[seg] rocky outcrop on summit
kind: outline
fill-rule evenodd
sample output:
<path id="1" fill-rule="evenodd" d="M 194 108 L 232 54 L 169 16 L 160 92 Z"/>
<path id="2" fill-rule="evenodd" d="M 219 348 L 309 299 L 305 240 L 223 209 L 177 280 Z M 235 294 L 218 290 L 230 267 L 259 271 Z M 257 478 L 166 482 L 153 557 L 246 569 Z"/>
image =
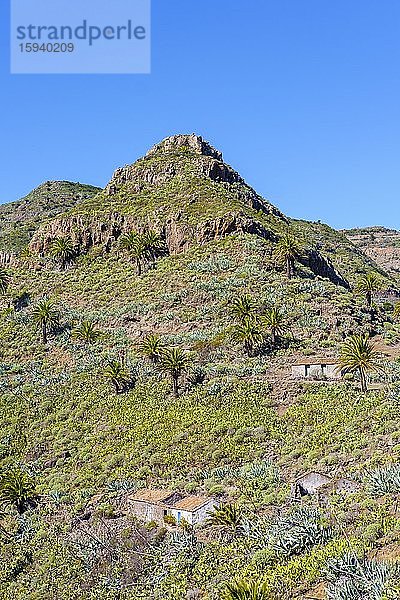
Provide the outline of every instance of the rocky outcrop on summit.
<path id="1" fill-rule="evenodd" d="M 223 158 L 222 153 L 214 148 L 200 136 L 195 134 L 187 135 L 178 134 L 167 138 L 154 146 L 147 152 L 146 157 L 151 157 L 158 154 L 167 154 L 187 150 L 193 153 L 211 157 L 222 162 Z"/>
<path id="2" fill-rule="evenodd" d="M 30 247 L 34 253 L 44 254 L 55 236 L 68 235 L 82 252 L 95 245 L 101 245 L 108 250 L 112 248 L 120 235 L 130 230 L 140 231 L 149 228 L 159 232 L 165 239 L 171 254 L 182 251 L 194 243 L 202 244 L 213 239 L 236 233 L 255 233 L 267 239 L 271 239 L 272 233 L 260 223 L 254 210 L 272 216 L 287 224 L 287 218 L 276 208 L 256 193 L 233 168 L 222 161 L 222 155 L 199 136 L 193 134 L 173 136 L 156 145 L 142 158 L 130 165 L 117 169 L 103 192 L 97 196 L 98 211 L 86 210 L 84 202 L 74 211 L 43 226 L 32 239 Z"/>
<path id="3" fill-rule="evenodd" d="M 173 255 L 187 251 L 194 245 L 200 245 L 232 235 L 251 234 L 268 241 L 271 250 L 284 231 L 291 227 L 296 231 L 295 224 L 271 204 L 256 193 L 232 167 L 223 162 L 222 154 L 199 136 L 193 134 L 171 136 L 150 149 L 148 153 L 133 164 L 117 169 L 106 188 L 93 197 L 82 201 L 67 213 L 47 222 L 35 234 L 30 244 L 32 252 L 41 255 L 47 254 L 51 242 L 58 237 L 66 236 L 71 239 L 78 252 L 85 253 L 96 246 L 107 252 L 118 250 L 120 236 L 131 231 L 141 232 L 152 230 L 158 233 L 165 241 L 169 254 Z M 303 228 L 309 232 L 304 237 L 303 265 L 316 276 L 324 277 L 337 284 L 349 289 L 349 283 L 341 273 L 340 259 L 324 241 L 327 235 L 333 236 L 336 244 L 338 233 L 320 226 L 303 224 Z M 340 238 L 341 252 L 353 252 L 344 247 Z"/>
<path id="4" fill-rule="evenodd" d="M 230 191 L 237 196 L 238 200 L 246 203 L 250 207 L 286 220 L 285 216 L 276 208 L 256 193 L 232 167 L 223 162 L 222 153 L 216 150 L 201 137 L 193 135 L 179 135 L 168 138 L 156 145 L 141 159 L 132 164 L 117 169 L 105 189 L 106 196 L 111 198 L 123 192 L 138 195 L 148 186 L 159 186 L 176 179 L 192 176 L 205 179 L 220 184 L 225 184 Z"/>

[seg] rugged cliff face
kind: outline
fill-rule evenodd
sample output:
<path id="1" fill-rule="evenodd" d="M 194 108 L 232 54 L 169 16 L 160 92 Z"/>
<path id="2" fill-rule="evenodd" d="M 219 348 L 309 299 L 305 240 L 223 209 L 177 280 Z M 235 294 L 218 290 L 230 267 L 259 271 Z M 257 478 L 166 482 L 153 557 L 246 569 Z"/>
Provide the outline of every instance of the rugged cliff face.
<path id="1" fill-rule="evenodd" d="M 105 189 L 87 203 L 83 202 L 68 213 L 42 227 L 34 237 L 30 245 L 31 250 L 38 253 L 45 253 L 53 238 L 62 235 L 69 235 L 83 252 L 100 243 L 109 252 L 122 234 L 133 229 L 139 231 L 150 228 L 160 233 L 165 239 L 170 253 L 174 254 L 185 250 L 193 243 L 203 244 L 213 239 L 236 233 L 252 233 L 271 240 L 276 238 L 271 228 L 257 218 L 257 213 L 261 213 L 263 217 L 271 217 L 282 224 L 288 223 L 286 217 L 276 208 L 262 198 L 228 165 L 223 162 L 221 153 L 213 148 L 198 135 L 178 135 L 167 139 L 153 147 L 146 156 L 133 164 L 117 169 Z"/>
<path id="2" fill-rule="evenodd" d="M 154 230 L 162 236 L 171 255 L 186 252 L 192 245 L 200 245 L 232 235 L 251 234 L 268 241 L 272 247 L 294 223 L 247 184 L 237 172 L 223 161 L 222 154 L 199 136 L 193 134 L 172 136 L 155 145 L 145 156 L 134 163 L 117 169 L 105 189 L 73 203 L 63 214 L 45 222 L 34 233 L 29 246 L 32 253 L 45 256 L 52 241 L 59 236 L 69 236 L 80 253 L 85 253 L 95 246 L 100 246 L 106 253 L 117 249 L 120 236 L 130 231 Z M 341 251 L 332 250 L 332 240 L 327 241 L 327 232 L 323 229 L 315 234 L 310 227 L 304 227 L 300 233 L 304 247 L 302 263 L 313 273 L 344 287 L 349 287 L 347 275 L 342 273 L 340 266 L 343 262 L 343 255 L 351 255 L 354 248 L 348 241 L 344 248 L 342 235 L 329 229 L 334 239 L 333 246 Z M 363 269 L 363 259 L 358 256 L 361 270 Z"/>

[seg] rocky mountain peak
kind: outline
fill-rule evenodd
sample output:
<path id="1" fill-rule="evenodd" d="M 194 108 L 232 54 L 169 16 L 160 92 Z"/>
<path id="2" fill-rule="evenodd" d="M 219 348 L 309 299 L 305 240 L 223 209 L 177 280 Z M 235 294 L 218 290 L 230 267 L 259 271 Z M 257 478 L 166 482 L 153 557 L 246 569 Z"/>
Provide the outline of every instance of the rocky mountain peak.
<path id="1" fill-rule="evenodd" d="M 146 155 L 146 157 L 151 157 L 157 154 L 165 154 L 188 151 L 197 154 L 211 157 L 219 161 L 223 160 L 222 153 L 214 148 L 200 136 L 194 134 L 180 134 L 171 136 L 166 138 L 162 141 L 151 148 Z"/>

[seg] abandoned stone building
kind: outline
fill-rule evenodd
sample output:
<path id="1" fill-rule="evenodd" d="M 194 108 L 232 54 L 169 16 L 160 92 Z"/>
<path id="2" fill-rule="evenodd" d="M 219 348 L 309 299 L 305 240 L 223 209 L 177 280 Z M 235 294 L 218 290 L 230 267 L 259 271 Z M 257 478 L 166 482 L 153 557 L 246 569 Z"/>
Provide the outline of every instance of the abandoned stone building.
<path id="1" fill-rule="evenodd" d="M 168 516 L 173 517 L 178 525 L 183 519 L 191 525 L 199 524 L 205 521 L 209 512 L 218 505 L 217 501 L 211 498 L 200 496 L 185 496 L 177 492 L 173 492 L 165 490 L 140 489 L 128 498 L 129 504 L 133 514 L 144 521 L 151 522 L 149 521 L 163 522 L 164 518 Z"/>
<path id="2" fill-rule="evenodd" d="M 342 379 L 342 373 L 338 366 L 337 362 L 333 359 L 310 357 L 303 357 L 297 361 L 292 367 L 292 377 L 297 378 L 324 379 Z"/>
<path id="3" fill-rule="evenodd" d="M 360 484 L 350 479 L 342 477 L 331 477 L 315 471 L 304 474 L 299 477 L 292 483 L 291 490 L 291 496 L 292 500 L 298 501 L 305 496 L 315 496 L 323 498 L 333 493 L 339 493 L 350 494 L 355 492 L 359 489 Z"/>

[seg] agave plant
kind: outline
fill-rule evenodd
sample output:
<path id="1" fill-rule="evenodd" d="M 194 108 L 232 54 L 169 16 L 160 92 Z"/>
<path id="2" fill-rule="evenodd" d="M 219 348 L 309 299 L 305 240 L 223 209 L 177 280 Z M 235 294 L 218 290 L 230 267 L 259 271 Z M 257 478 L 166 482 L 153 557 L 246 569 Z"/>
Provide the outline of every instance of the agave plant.
<path id="1" fill-rule="evenodd" d="M 44 345 L 46 345 L 48 340 L 48 333 L 59 325 L 59 314 L 54 305 L 51 301 L 47 299 L 42 299 L 35 307 L 33 311 L 33 319 L 37 327 L 41 329 L 42 335 L 42 340 Z"/>
<path id="2" fill-rule="evenodd" d="M 279 472 L 271 460 L 266 460 L 257 462 L 249 463 L 242 466 L 239 471 L 238 475 L 241 479 L 265 481 L 272 482 L 270 483 L 279 481 Z"/>
<path id="3" fill-rule="evenodd" d="M 155 334 L 150 334 L 143 339 L 139 344 L 138 349 L 140 353 L 154 363 L 158 362 L 162 359 L 163 352 L 166 348 L 165 345 L 159 336 Z"/>
<path id="4" fill-rule="evenodd" d="M 103 376 L 111 382 L 114 386 L 116 394 L 121 393 L 127 390 L 132 382 L 131 375 L 127 367 L 117 360 L 111 360 L 108 364 L 103 371 Z"/>
<path id="5" fill-rule="evenodd" d="M 174 347 L 172 348 L 168 348 L 164 350 L 161 356 L 161 368 L 171 375 L 173 387 L 173 394 L 176 398 L 179 393 L 179 379 L 183 373 L 183 372 L 187 370 L 190 364 L 190 359 L 186 352 L 179 348 Z"/>
<path id="6" fill-rule="evenodd" d="M 52 240 L 49 251 L 50 256 L 56 261 L 60 263 L 61 267 L 64 268 L 73 261 L 76 257 L 76 250 L 73 244 L 71 239 L 68 237 L 63 237 Z"/>
<path id="7" fill-rule="evenodd" d="M 298 555 L 307 550 L 311 549 L 314 545 L 325 544 L 333 535 L 333 528 L 321 525 L 319 521 L 315 521 L 307 520 L 303 524 L 298 523 L 286 530 L 283 527 L 277 535 L 272 544 L 273 549 L 280 555 L 287 557 Z"/>
<path id="8" fill-rule="evenodd" d="M 293 277 L 295 269 L 295 261 L 301 258 L 302 254 L 302 249 L 299 243 L 291 233 L 285 233 L 280 239 L 277 244 L 274 253 L 275 258 L 280 262 L 285 263 L 287 277 L 290 279 Z"/>
<path id="9" fill-rule="evenodd" d="M 358 372 L 360 377 L 362 391 L 366 393 L 368 389 L 367 382 L 367 374 L 371 371 L 381 371 L 379 364 L 379 353 L 375 351 L 374 345 L 370 342 L 368 334 L 364 335 L 354 335 L 344 342 L 341 349 L 339 359 L 339 367 L 348 372 Z"/>
<path id="10" fill-rule="evenodd" d="M 267 584 L 257 580 L 247 580 L 243 579 L 227 584 L 221 595 L 221 600 L 271 600 L 272 597 L 268 589 Z"/>
<path id="11" fill-rule="evenodd" d="M 327 600 L 386 600 L 398 598 L 400 574 L 400 565 L 395 563 L 380 562 L 364 558 L 359 558 L 352 554 L 346 554 L 342 558 L 329 561 L 327 566 L 326 575 L 327 584 L 326 591 Z"/>
<path id="12" fill-rule="evenodd" d="M 211 526 L 217 526 L 226 528 L 236 533 L 239 530 L 243 523 L 243 516 L 242 511 L 237 504 L 227 503 L 215 508 L 211 511 L 208 514 L 207 524 Z"/>
<path id="13" fill-rule="evenodd" d="M 0 478 L 0 502 L 7 504 L 14 505 L 19 515 L 22 514 L 27 510 L 34 507 L 36 504 L 37 495 L 35 491 L 35 485 L 33 479 L 25 472 L 18 468 L 14 468 L 3 474 Z"/>
<path id="14" fill-rule="evenodd" d="M 91 321 L 84 321 L 72 331 L 72 338 L 84 342 L 89 343 L 93 343 L 97 341 L 103 337 L 103 333 L 96 328 L 95 324 Z"/>
<path id="15" fill-rule="evenodd" d="M 365 483 L 370 493 L 374 496 L 382 496 L 388 493 L 400 493 L 400 463 L 381 466 L 374 470 L 368 471 L 365 476 Z"/>
<path id="16" fill-rule="evenodd" d="M 218 467 L 208 470 L 203 471 L 199 476 L 199 480 L 215 479 L 216 480 L 221 481 L 227 478 L 233 479 L 238 477 L 238 470 L 232 467 L 227 466 L 223 467 Z"/>

